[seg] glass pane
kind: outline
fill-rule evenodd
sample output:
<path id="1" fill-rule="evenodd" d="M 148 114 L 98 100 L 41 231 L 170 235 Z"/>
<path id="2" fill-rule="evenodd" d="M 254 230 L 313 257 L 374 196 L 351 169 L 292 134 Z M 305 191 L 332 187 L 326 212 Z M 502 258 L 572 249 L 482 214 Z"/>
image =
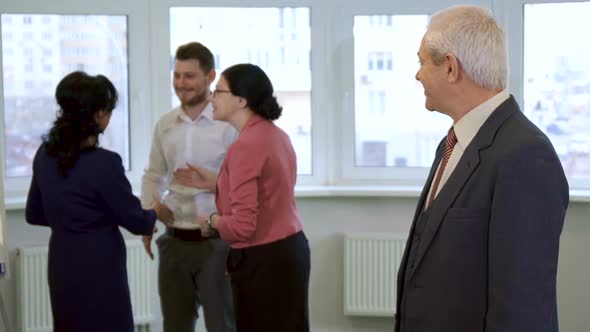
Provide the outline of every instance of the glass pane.
<path id="1" fill-rule="evenodd" d="M 5 226 L 4 225 L 4 212 L 0 213 L 0 250 L 2 250 L 2 246 L 4 245 L 4 230 Z M 0 195 L 0 198 L 4 199 L 4 197 Z M 3 190 L 3 188 L 0 188 L 1 189 Z"/>
<path id="2" fill-rule="evenodd" d="M 174 55 L 178 46 L 193 41 L 197 41 L 205 45 L 215 54 L 216 68 L 219 73 L 229 66 L 239 63 L 252 63 L 261 67 L 271 79 L 277 99 L 283 107 L 283 115 L 276 122 L 290 137 L 297 154 L 298 174 L 311 174 L 312 159 L 311 140 L 311 110 L 310 13 L 309 8 L 170 8 L 171 40 L 170 56 L 172 73 Z M 174 107 L 180 104 L 171 88 Z"/>
<path id="3" fill-rule="evenodd" d="M 129 124 L 128 87 L 127 21 L 126 16 L 71 15 L 28 15 L 2 14 L 2 49 L 5 138 L 5 161 L 6 177 L 30 176 L 32 159 L 41 141 L 41 136 L 47 132 L 55 118 L 58 108 L 54 96 L 57 83 L 67 74 L 73 71 L 82 70 L 92 75 L 103 74 L 111 80 L 119 92 L 119 103 L 112 116 L 109 126 L 101 138 L 101 145 L 120 154 L 127 170 L 129 166 Z"/>
<path id="4" fill-rule="evenodd" d="M 581 31 L 590 31 L 590 2 L 578 3 L 525 4 L 524 43 L 524 113 L 548 135 L 557 151 L 567 175 L 573 177 L 590 177 L 590 103 L 590 63 L 588 59 L 590 44 L 579 38 L 563 38 L 569 36 L 578 36 Z"/>
<path id="5" fill-rule="evenodd" d="M 424 92 L 420 83 L 414 79 L 419 66 L 417 54 L 422 37 L 426 30 L 428 15 L 398 15 L 392 16 L 374 15 L 372 16 L 354 16 L 355 116 L 355 166 L 360 167 L 430 167 L 438 144 L 451 124 L 451 120 L 442 114 L 428 112 L 424 106 Z"/>

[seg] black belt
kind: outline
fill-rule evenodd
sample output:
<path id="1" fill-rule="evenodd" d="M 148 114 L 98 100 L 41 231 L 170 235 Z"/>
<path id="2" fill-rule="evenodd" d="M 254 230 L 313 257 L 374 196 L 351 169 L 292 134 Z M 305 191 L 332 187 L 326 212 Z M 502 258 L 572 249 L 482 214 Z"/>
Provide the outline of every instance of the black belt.
<path id="1" fill-rule="evenodd" d="M 166 234 L 185 241 L 201 241 L 219 237 L 219 233 L 217 231 L 213 231 L 211 235 L 207 237 L 203 236 L 200 229 L 181 229 L 168 227 L 166 230 Z"/>

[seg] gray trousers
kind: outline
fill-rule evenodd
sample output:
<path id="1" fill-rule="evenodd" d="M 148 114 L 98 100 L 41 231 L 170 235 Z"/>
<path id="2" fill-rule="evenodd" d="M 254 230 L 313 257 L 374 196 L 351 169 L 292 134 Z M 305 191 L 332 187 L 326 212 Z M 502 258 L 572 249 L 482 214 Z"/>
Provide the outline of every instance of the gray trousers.
<path id="1" fill-rule="evenodd" d="M 235 332 L 235 321 L 232 300 L 232 295 L 229 277 L 225 275 L 225 267 L 226 259 L 229 248 L 227 244 L 218 238 L 194 242 L 181 240 L 167 234 L 163 234 L 156 241 L 159 253 L 158 284 L 163 321 L 163 332 L 194 332 L 200 306 L 203 306 L 206 330 L 210 332 Z"/>

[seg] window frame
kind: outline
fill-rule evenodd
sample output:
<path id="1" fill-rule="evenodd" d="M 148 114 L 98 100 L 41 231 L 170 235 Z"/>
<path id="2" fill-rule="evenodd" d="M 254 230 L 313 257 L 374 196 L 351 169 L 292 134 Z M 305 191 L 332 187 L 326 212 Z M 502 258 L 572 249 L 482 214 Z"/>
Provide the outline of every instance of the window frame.
<path id="1" fill-rule="evenodd" d="M 325 120 L 321 112 L 316 111 L 326 107 L 319 95 L 313 91 L 319 87 L 326 87 L 329 83 L 327 78 L 329 74 L 325 59 L 320 56 L 328 52 L 324 41 L 328 40 L 326 33 L 327 22 L 320 19 L 329 13 L 322 5 L 321 1 L 306 0 L 302 1 L 290 0 L 257 0 L 246 2 L 236 0 L 202 1 L 198 2 L 185 0 L 158 0 L 150 3 L 152 26 L 170 27 L 170 7 L 199 7 L 258 8 L 271 7 L 275 8 L 286 7 L 306 7 L 310 9 L 311 47 L 311 65 L 313 69 L 311 75 L 311 84 L 312 88 L 311 99 L 311 150 L 312 162 L 310 175 L 298 175 L 297 185 L 328 184 L 325 159 L 321 157 L 328 153 L 327 144 L 328 139 L 326 135 Z M 157 79 L 152 80 L 153 84 L 155 112 L 158 116 L 170 110 L 172 99 L 170 92 L 170 74 L 169 61 L 170 29 L 157 29 L 152 32 L 153 39 L 159 41 L 159 45 L 153 45 L 152 52 L 153 60 L 151 69 Z M 165 48 L 160 45 L 167 45 Z"/>
<path id="2" fill-rule="evenodd" d="M 339 51 L 340 65 L 334 68 L 334 72 L 341 72 L 343 76 L 335 81 L 341 82 L 335 89 L 337 95 L 335 100 L 339 100 L 343 115 L 340 119 L 342 147 L 339 151 L 342 165 L 340 177 L 337 182 L 343 184 L 401 186 L 422 186 L 426 180 L 430 167 L 406 167 L 402 168 L 388 167 L 355 167 L 355 117 L 354 98 L 355 94 L 354 71 L 354 44 L 353 25 L 355 16 L 374 15 L 430 15 L 449 6 L 456 5 L 455 1 L 449 0 L 440 1 L 434 0 L 427 0 L 412 2 L 398 2 L 384 3 L 378 0 L 370 0 L 366 1 L 343 4 L 341 17 L 335 29 L 336 38 L 343 44 Z M 493 9 L 493 0 L 469 0 L 469 4 L 484 6 Z"/>
<path id="3" fill-rule="evenodd" d="M 160 47 L 170 44 L 169 7 L 306 7 L 310 9 L 311 31 L 311 60 L 312 175 L 298 175 L 297 195 L 302 197 L 335 196 L 375 196 L 416 197 L 420 193 L 430 168 L 355 167 L 354 72 L 354 57 L 353 20 L 355 15 L 409 15 L 432 14 L 456 3 L 452 0 L 421 0 L 414 2 L 384 2 L 380 0 L 368 0 L 361 2 L 330 0 L 255 0 L 245 3 L 240 0 L 150 0 L 146 2 L 139 0 L 126 1 L 106 0 L 96 3 L 83 3 L 67 0 L 57 3 L 35 0 L 0 3 L 0 13 L 15 14 L 67 14 L 126 15 L 128 24 L 129 122 L 130 170 L 127 175 L 135 191 L 139 190 L 141 177 L 148 160 L 154 125 L 161 115 L 170 110 L 171 101 L 168 47 Z M 586 2 L 581 0 L 469 0 L 470 4 L 481 5 L 491 9 L 506 32 L 509 52 L 508 89 L 522 106 L 523 101 L 524 3 L 555 3 Z M 23 208 L 31 177 L 24 178 L 4 178 L 6 208 Z M 590 201 L 590 181 L 569 178 L 572 197 L 574 201 Z M 0 108 L 0 130 L 4 132 L 4 110 Z M 0 94 L 0 105 L 3 105 L 3 94 Z M 4 84 L 0 78 L 0 92 Z M 4 150 L 4 136 L 0 149 Z M 0 169 L 4 169 L 4 158 Z"/>
<path id="4" fill-rule="evenodd" d="M 587 0 L 495 0 L 496 14 L 504 28 L 507 35 L 509 53 L 508 60 L 509 73 L 508 78 L 508 88 L 510 93 L 513 94 L 519 105 L 524 105 L 524 13 L 525 4 L 540 4 L 577 3 L 590 2 Z M 567 178 L 572 196 L 576 197 L 585 196 L 590 196 L 590 177 L 586 178 L 572 177 L 568 175 Z"/>
<path id="5" fill-rule="evenodd" d="M 129 170 L 125 173 L 135 189 L 139 188 L 138 184 L 149 155 L 149 144 L 143 144 L 147 137 L 151 137 L 152 117 L 151 105 L 152 101 L 145 96 L 152 96 L 149 84 L 151 77 L 145 68 L 149 68 L 150 58 L 145 56 L 145 50 L 149 48 L 150 41 L 145 36 L 145 32 L 150 30 L 148 6 L 140 6 L 136 3 L 107 0 L 95 3 L 85 3 L 82 7 L 79 2 L 71 0 L 64 1 L 57 3 L 38 0 L 23 0 L 18 2 L 1 2 L 0 9 L 0 14 L 63 15 L 123 15 L 127 17 L 128 69 L 129 123 Z M 23 208 L 30 183 L 31 177 L 6 177 L 3 171 L 5 190 L 6 208 Z M 2 135 L 4 135 L 4 108 L 0 110 Z M 4 104 L 3 93 L 0 93 L 0 105 Z M 5 169 L 4 153 L 2 159 L 2 169 Z M 4 136 L 2 136 L 2 151 L 4 151 Z M 0 78 L 0 92 L 4 87 Z M 0 61 L 3 61 L 1 53 Z"/>

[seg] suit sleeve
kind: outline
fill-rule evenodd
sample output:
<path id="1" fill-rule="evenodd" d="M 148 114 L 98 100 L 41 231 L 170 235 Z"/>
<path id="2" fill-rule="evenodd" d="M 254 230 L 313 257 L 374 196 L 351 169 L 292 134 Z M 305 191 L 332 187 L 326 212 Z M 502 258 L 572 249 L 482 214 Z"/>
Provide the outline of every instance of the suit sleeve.
<path id="1" fill-rule="evenodd" d="M 41 191 L 38 185 L 37 180 L 35 173 L 33 173 L 29 191 L 26 203 L 25 215 L 27 223 L 34 225 L 49 226 L 48 220 L 46 218 L 44 209 L 43 204 L 43 200 Z"/>
<path id="2" fill-rule="evenodd" d="M 156 214 L 154 210 L 144 210 L 141 205 L 140 200 L 133 194 L 131 186 L 126 177 L 121 158 L 113 152 L 110 157 L 103 167 L 104 171 L 100 173 L 99 194 L 104 203 L 105 203 L 109 213 L 115 218 L 117 224 L 136 235 L 151 235 L 156 221 Z"/>
<path id="3" fill-rule="evenodd" d="M 547 321 L 558 316 L 554 313 L 556 293 L 556 279 L 559 244 L 559 240 L 569 199 L 569 190 L 560 162 L 548 142 L 537 142 L 523 147 L 507 158 L 499 169 L 494 192 L 489 226 L 488 251 L 488 308 L 485 332 L 532 332 L 554 330 L 558 321 Z"/>
<path id="4" fill-rule="evenodd" d="M 245 242 L 252 237 L 256 229 L 259 210 L 258 193 L 259 180 L 264 162 L 265 158 L 261 154 L 260 149 L 256 149 L 255 145 L 244 142 L 240 142 L 239 146 L 235 144 L 228 154 L 227 165 L 229 176 L 229 199 L 231 203 L 231 214 L 221 215 L 217 226 L 221 236 L 227 243 L 240 242 Z"/>

